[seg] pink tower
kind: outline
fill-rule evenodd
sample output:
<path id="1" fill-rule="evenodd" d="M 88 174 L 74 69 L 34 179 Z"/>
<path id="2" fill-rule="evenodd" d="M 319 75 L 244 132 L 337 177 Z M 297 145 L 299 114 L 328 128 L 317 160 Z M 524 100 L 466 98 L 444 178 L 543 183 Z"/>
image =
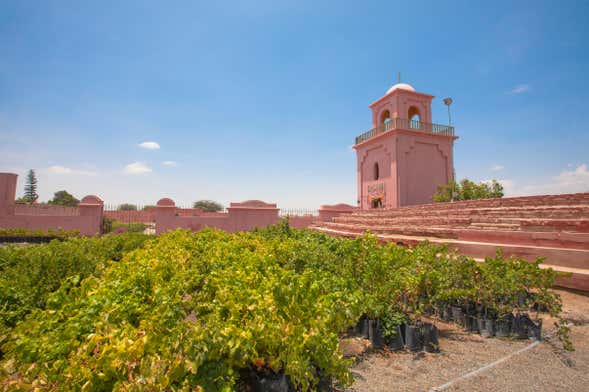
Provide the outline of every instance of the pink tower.
<path id="1" fill-rule="evenodd" d="M 431 103 L 434 96 L 418 92 L 409 84 L 399 83 L 390 88 L 385 95 L 370 105 L 372 112 L 372 129 L 356 137 L 354 148 L 357 154 L 358 202 L 361 209 L 378 208 L 394 208 L 402 206 L 430 203 L 438 185 L 446 184 L 453 179 L 453 145 L 456 138 L 453 126 L 432 124 Z"/>

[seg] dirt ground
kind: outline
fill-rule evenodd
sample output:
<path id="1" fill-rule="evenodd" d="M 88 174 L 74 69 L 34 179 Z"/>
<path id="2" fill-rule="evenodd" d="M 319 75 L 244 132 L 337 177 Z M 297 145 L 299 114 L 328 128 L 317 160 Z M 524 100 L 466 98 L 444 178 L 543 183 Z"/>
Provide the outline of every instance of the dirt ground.
<path id="1" fill-rule="evenodd" d="M 545 340 L 535 346 L 531 340 L 520 341 L 494 338 L 486 339 L 481 336 L 464 332 L 453 324 L 439 323 L 441 352 L 437 354 L 400 352 L 367 352 L 357 357 L 357 362 L 351 369 L 356 382 L 347 391 L 351 392 L 402 391 L 539 391 L 589 391 L 589 297 L 577 293 L 559 290 L 563 300 L 563 315 L 571 324 L 571 333 L 575 351 L 570 353 L 564 351 L 554 332 L 553 322 L 549 319 L 544 320 Z M 360 338 L 347 345 L 350 351 L 360 351 L 367 343 Z M 470 377 L 466 375 L 498 360 L 502 362 L 484 369 Z"/>

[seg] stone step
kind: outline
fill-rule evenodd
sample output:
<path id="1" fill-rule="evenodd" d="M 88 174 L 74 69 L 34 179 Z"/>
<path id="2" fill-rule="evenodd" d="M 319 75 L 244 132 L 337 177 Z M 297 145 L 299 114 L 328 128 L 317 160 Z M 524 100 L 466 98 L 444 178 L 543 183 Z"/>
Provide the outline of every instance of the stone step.
<path id="1" fill-rule="evenodd" d="M 589 233 L 559 232 L 546 232 L 520 231 L 491 229 L 489 230 L 460 227 L 456 227 L 444 226 L 440 227 L 430 226 L 425 227 L 402 225 L 401 226 L 350 224 L 337 222 L 323 222 L 321 226 L 335 230 L 346 231 L 353 233 L 361 234 L 369 231 L 375 234 L 382 234 L 389 235 L 398 234 L 428 236 L 439 238 L 447 238 L 471 241 L 488 242 L 497 242 L 511 244 L 556 247 L 568 247 L 576 249 L 589 249 Z"/>
<path id="2" fill-rule="evenodd" d="M 323 222 L 321 226 L 337 230 L 347 231 L 361 234 L 369 231 L 373 233 L 386 234 L 399 234 L 404 233 L 410 235 L 418 235 L 431 236 L 443 238 L 450 237 L 450 238 L 458 236 L 451 229 L 451 227 L 417 226 L 403 225 L 398 226 L 382 225 L 384 226 L 376 225 L 350 224 L 336 222 Z"/>
<path id="3" fill-rule="evenodd" d="M 477 222 L 473 222 L 469 227 L 476 229 L 485 230 L 517 230 L 521 227 L 520 226 L 519 224 L 509 223 L 499 223 Z"/>
<path id="4" fill-rule="evenodd" d="M 482 242 L 499 243 L 519 245 L 529 245 L 549 247 L 559 247 L 577 249 L 585 249 L 589 250 L 589 233 L 550 232 L 516 231 L 495 231 L 464 229 L 457 229 L 457 236 L 459 240 Z"/>
<path id="5" fill-rule="evenodd" d="M 569 231 L 589 233 L 589 219 L 575 219 L 577 220 L 569 219 L 522 219 L 520 222 L 522 229 L 530 231 Z"/>
<path id="6" fill-rule="evenodd" d="M 433 203 L 420 205 L 399 207 L 402 209 L 407 208 L 413 208 L 434 209 L 441 205 L 448 205 L 452 208 L 463 208 L 467 206 L 474 206 L 478 207 L 483 206 L 527 206 L 531 205 L 538 206 L 561 205 L 585 205 L 589 204 L 589 192 L 585 193 L 550 195 L 544 195 L 517 197 L 513 197 L 490 199 L 485 199 L 462 201 L 446 203 Z"/>
<path id="7" fill-rule="evenodd" d="M 401 207 L 390 209 L 374 209 L 358 211 L 359 214 L 367 214 L 398 213 L 407 214 L 408 211 L 415 212 L 450 211 L 479 210 L 497 211 L 504 210 L 544 210 L 548 211 L 553 210 L 586 210 L 589 206 L 589 201 L 585 201 L 578 203 L 556 204 L 529 204 L 521 203 L 509 205 L 493 204 L 462 204 L 462 202 L 454 203 L 442 203 Z"/>
<path id="8" fill-rule="evenodd" d="M 352 224 L 375 225 L 381 226 L 388 225 L 396 226 L 401 225 L 417 225 L 421 226 L 428 225 L 443 226 L 447 225 L 455 227 L 467 227 L 491 230 L 504 230 L 509 229 L 514 230 L 537 231 L 556 231 L 589 232 L 589 219 L 560 219 L 538 218 L 497 217 L 473 216 L 469 218 L 463 217 L 416 217 L 416 216 L 393 218 L 380 218 L 376 217 L 368 218 L 360 218 L 353 215 L 337 217 L 334 222 L 346 224 Z"/>
<path id="9" fill-rule="evenodd" d="M 377 217 L 365 218 L 361 218 L 350 215 L 348 216 L 341 216 L 334 219 L 333 222 L 344 223 L 377 224 L 385 225 L 388 224 L 416 223 L 420 224 L 439 225 L 452 224 L 459 225 L 470 225 L 472 220 L 468 217 L 432 217 L 416 216 L 392 218 L 383 218 Z"/>
<path id="10" fill-rule="evenodd" d="M 362 211 L 355 212 L 352 216 L 359 217 L 384 217 L 388 218 L 418 216 L 470 216 L 475 215 L 505 217 L 511 216 L 524 218 L 528 217 L 549 218 L 589 218 L 589 205 L 583 206 L 574 205 L 576 206 L 532 206 L 516 207 L 482 208 L 447 209 L 423 210 L 418 208 L 406 209 L 386 209 Z"/>

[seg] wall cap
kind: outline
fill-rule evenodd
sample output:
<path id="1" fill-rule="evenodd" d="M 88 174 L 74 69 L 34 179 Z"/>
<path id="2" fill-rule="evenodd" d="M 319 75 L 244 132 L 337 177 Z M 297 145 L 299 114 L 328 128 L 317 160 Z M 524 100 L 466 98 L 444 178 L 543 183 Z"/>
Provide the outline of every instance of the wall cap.
<path id="1" fill-rule="evenodd" d="M 175 203 L 172 199 L 168 198 L 163 198 L 159 200 L 158 201 L 156 205 L 158 207 L 175 207 Z"/>
<path id="2" fill-rule="evenodd" d="M 340 204 L 330 205 L 323 205 L 320 207 L 320 211 L 326 211 L 345 212 L 352 212 L 357 210 L 359 208 L 343 203 L 338 203 Z"/>
<path id="3" fill-rule="evenodd" d="M 243 202 L 234 202 L 230 203 L 230 207 L 227 209 L 264 209 L 273 210 L 278 209 L 276 203 L 267 203 L 260 200 L 248 200 Z"/>
<path id="4" fill-rule="evenodd" d="M 84 197 L 83 197 L 79 204 L 79 206 L 88 206 L 99 205 L 103 205 L 103 201 L 98 196 L 94 195 L 88 195 Z"/>

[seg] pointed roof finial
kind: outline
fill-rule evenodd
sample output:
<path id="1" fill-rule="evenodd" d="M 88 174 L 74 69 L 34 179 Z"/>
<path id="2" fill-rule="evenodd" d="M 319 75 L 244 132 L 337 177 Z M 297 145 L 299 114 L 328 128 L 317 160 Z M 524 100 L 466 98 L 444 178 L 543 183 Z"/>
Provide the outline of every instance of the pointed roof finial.
<path id="1" fill-rule="evenodd" d="M 401 72 L 398 72 L 397 78 L 398 76 L 397 80 L 398 79 L 397 83 L 401 83 Z"/>

